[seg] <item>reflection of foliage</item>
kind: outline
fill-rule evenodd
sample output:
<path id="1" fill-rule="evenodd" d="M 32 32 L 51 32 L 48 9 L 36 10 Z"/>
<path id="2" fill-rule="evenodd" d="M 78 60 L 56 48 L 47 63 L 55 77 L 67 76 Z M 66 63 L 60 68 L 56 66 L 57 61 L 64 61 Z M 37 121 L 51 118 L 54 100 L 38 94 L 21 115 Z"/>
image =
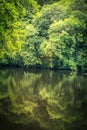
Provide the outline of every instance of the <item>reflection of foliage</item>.
<path id="1" fill-rule="evenodd" d="M 18 123 L 27 124 L 34 121 L 39 122 L 40 126 L 50 130 L 52 129 L 57 130 L 69 130 L 72 128 L 78 128 L 78 123 L 79 125 L 79 129 L 81 126 L 81 130 L 83 130 L 82 126 L 86 126 L 87 127 L 86 123 L 87 119 L 86 114 L 87 105 L 86 107 L 87 99 L 87 94 L 86 77 L 84 76 L 80 76 L 79 74 L 78 78 L 75 74 L 64 73 L 52 71 L 47 71 L 45 72 L 44 70 L 39 72 L 36 70 L 27 72 L 29 71 L 24 71 L 20 69 L 18 70 L 11 70 L 11 68 L 9 72 L 9 70 L 0 70 L 0 112 L 4 115 L 10 120 L 15 123 Z"/>

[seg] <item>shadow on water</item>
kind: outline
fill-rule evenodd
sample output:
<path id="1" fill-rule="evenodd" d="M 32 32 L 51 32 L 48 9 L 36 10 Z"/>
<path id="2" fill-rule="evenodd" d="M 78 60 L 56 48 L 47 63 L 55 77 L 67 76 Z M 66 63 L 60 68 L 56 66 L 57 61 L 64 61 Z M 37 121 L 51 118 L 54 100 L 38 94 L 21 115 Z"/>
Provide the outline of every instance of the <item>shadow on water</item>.
<path id="1" fill-rule="evenodd" d="M 64 71 L 42 70 L 32 70 L 14 69 L 10 69 L 12 68 L 6 69 L 5 68 L 0 70 L 0 129 L 3 130 L 55 130 L 87 130 L 87 76 L 81 75 L 76 75 L 76 73 L 72 73 Z"/>

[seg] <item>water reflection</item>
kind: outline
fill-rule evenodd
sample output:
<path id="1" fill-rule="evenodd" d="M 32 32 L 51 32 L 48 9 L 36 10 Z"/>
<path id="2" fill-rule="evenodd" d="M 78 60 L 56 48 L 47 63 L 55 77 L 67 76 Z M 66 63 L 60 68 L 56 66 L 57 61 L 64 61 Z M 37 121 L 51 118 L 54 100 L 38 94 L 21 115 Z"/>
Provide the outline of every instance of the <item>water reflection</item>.
<path id="1" fill-rule="evenodd" d="M 71 74 L 68 72 L 51 71 L 47 70 L 28 70 L 28 71 L 21 69 L 3 69 L 1 70 L 0 71 L 0 113 L 9 121 L 13 124 L 18 124 L 25 125 L 32 124 L 36 126 L 36 124 L 40 126 L 42 130 L 43 128 L 46 130 L 86 130 L 87 128 L 87 78 L 86 76 L 78 75 L 77 77 L 75 73 Z"/>

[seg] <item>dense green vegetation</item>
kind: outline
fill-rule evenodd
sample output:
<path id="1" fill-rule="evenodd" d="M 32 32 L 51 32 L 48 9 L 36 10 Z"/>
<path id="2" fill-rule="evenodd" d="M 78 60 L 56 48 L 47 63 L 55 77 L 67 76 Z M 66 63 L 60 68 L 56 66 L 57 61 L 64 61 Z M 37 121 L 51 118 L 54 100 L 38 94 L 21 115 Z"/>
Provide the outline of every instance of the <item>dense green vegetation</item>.
<path id="1" fill-rule="evenodd" d="M 0 114 L 4 115 L 7 119 L 16 124 L 22 124 L 20 125 L 32 123 L 36 122 L 41 126 L 42 130 L 53 130 L 82 130 L 86 130 L 87 128 L 87 76 L 79 75 L 77 77 L 76 73 L 68 73 L 70 72 L 65 73 L 57 71 L 48 71 L 34 70 L 25 71 L 22 69 L 4 69 L 0 70 Z"/>
<path id="2" fill-rule="evenodd" d="M 40 67 L 49 68 L 70 69 L 75 71 L 79 70 L 83 71 L 87 71 L 87 17 L 87 1 L 85 0 L 21 0 L 1 0 L 0 3 L 0 64 L 3 65 L 15 65 L 27 67 Z"/>

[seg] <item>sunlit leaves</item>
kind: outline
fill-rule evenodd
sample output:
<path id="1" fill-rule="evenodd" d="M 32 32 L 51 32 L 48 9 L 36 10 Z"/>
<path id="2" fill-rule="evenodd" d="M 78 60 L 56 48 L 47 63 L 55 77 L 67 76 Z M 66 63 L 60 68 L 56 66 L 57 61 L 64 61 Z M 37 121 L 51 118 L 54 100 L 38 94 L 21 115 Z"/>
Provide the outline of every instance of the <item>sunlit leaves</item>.
<path id="1" fill-rule="evenodd" d="M 1 49 L 0 53 L 1 57 L 0 58 L 0 63 L 7 64 L 17 64 L 17 60 L 16 60 L 17 58 L 19 59 L 21 58 L 17 57 L 18 56 L 20 52 L 21 48 L 21 45 L 24 44 L 25 39 L 27 34 L 27 30 L 25 26 L 27 26 L 27 21 L 31 21 L 29 20 L 27 20 L 29 17 L 29 19 L 33 17 L 33 16 L 37 11 L 39 7 L 37 4 L 37 2 L 33 0 L 34 1 L 30 0 L 26 0 L 20 1 L 17 0 L 13 1 L 15 0 L 9 1 L 9 0 L 7 1 L 5 0 L 0 2 L 0 22 L 1 20 L 0 27 L 0 51 Z M 25 20 L 26 18 L 26 23 L 25 21 L 24 23 Z M 15 55 L 17 54 L 17 56 Z"/>
<path id="2" fill-rule="evenodd" d="M 46 1 L 26 0 L 20 1 L 22 0 L 15 0 L 9 1 L 3 0 L 5 1 L 0 2 L 0 21 L 1 19 L 0 28 L 0 63 L 6 64 L 11 64 L 29 67 L 31 66 L 34 67 L 38 66 L 40 67 L 55 68 L 76 70 L 78 69 L 82 70 L 86 70 L 87 66 L 86 64 L 87 54 L 87 37 L 86 32 L 87 24 L 86 26 L 87 20 L 87 9 L 85 0 L 81 1 L 75 0 L 54 0 Z M 39 2 L 40 6 L 37 4 Z M 78 8 L 77 5 L 77 1 L 78 3 Z"/>
<path id="3" fill-rule="evenodd" d="M 71 70 L 72 69 L 76 70 L 76 62 L 75 64 L 74 56 L 76 52 L 76 45 L 77 47 L 79 43 L 82 42 L 83 42 L 83 37 L 81 36 L 83 36 L 80 32 L 85 28 L 85 24 L 84 22 L 79 20 L 73 16 L 69 17 L 71 18 L 65 18 L 64 20 L 54 21 L 53 25 L 52 23 L 48 31 L 49 37 L 49 43 L 50 41 L 55 48 L 54 54 L 61 60 L 63 61 L 63 65 L 66 69 L 68 66 Z M 62 57 L 60 56 L 62 55 Z M 61 55 L 60 54 L 61 52 Z"/>
<path id="4" fill-rule="evenodd" d="M 37 18 L 36 16 L 33 23 L 38 30 L 39 31 L 39 35 L 42 36 L 47 37 L 47 30 L 48 30 L 51 23 L 55 20 L 63 19 L 64 15 L 65 15 L 66 9 L 65 10 L 64 5 L 62 9 L 61 5 L 57 4 L 59 3 L 55 3 L 51 5 L 47 5 L 43 7 L 39 14 L 40 14 L 39 17 L 37 13 Z"/>
<path id="5" fill-rule="evenodd" d="M 24 66 L 28 67 L 31 66 L 35 66 L 39 64 L 41 64 L 41 62 L 39 56 L 39 51 L 38 53 L 39 49 L 39 43 L 40 41 L 38 35 L 38 30 L 37 32 L 36 28 L 33 28 L 35 27 L 31 24 L 28 24 L 26 27 L 27 32 L 28 30 L 28 35 L 27 35 L 25 43 L 22 47 L 21 54 L 24 64 Z"/>

